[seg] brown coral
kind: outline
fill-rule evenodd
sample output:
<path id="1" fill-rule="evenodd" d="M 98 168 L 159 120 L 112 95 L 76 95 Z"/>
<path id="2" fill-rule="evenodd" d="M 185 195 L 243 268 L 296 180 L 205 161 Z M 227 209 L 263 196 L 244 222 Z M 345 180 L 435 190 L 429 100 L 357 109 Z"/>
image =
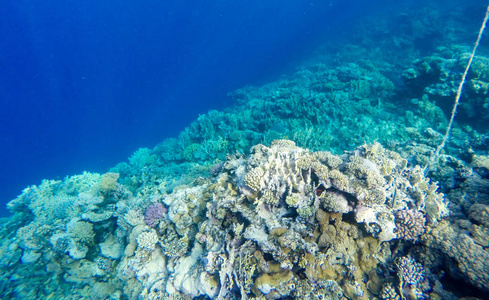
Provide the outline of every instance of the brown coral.
<path id="1" fill-rule="evenodd" d="M 396 229 L 395 234 L 396 232 L 398 238 L 408 240 L 417 240 L 419 236 L 425 232 L 426 226 L 426 220 L 424 216 L 420 211 L 409 209 L 405 209 L 397 212 L 395 216 Z"/>
<path id="2" fill-rule="evenodd" d="M 429 247 L 440 250 L 449 257 L 455 260 L 457 264 L 457 268 L 450 271 L 457 272 L 456 276 L 460 276 L 475 286 L 485 291 L 489 291 L 489 252 L 480 245 L 477 244 L 475 240 L 467 235 L 465 229 L 457 223 L 453 224 L 446 220 L 443 220 L 435 226 L 430 226 L 426 234 L 422 236 L 422 242 Z"/>

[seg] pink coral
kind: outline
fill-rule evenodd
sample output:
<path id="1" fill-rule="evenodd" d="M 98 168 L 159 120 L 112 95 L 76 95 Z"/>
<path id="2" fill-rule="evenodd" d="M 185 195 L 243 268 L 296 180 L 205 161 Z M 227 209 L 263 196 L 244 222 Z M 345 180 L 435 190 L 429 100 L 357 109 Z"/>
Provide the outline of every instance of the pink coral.
<path id="1" fill-rule="evenodd" d="M 155 227 L 158 223 L 159 221 L 167 211 L 167 209 L 160 203 L 154 203 L 147 208 L 145 212 L 145 221 L 147 225 L 151 227 Z"/>

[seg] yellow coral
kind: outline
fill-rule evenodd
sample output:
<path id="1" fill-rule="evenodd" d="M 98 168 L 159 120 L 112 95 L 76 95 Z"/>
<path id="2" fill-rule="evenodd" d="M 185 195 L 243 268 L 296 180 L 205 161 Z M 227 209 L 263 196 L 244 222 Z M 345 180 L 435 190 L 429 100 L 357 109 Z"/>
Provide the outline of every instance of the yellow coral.
<path id="1" fill-rule="evenodd" d="M 103 175 L 100 182 L 100 189 L 101 193 L 106 195 L 111 193 L 115 191 L 117 186 L 117 181 L 119 177 L 119 173 L 112 173 L 110 172 Z"/>
<path id="2" fill-rule="evenodd" d="M 272 205 L 275 205 L 278 201 L 279 200 L 277 196 L 271 191 L 270 190 L 266 190 L 263 194 L 263 195 L 258 201 Z"/>
<path id="3" fill-rule="evenodd" d="M 264 171 L 262 168 L 258 167 L 251 170 L 247 173 L 244 180 L 247 186 L 253 190 L 255 191 L 259 191 L 261 187 L 260 181 L 263 175 L 264 175 Z"/>
<path id="4" fill-rule="evenodd" d="M 330 178 L 333 179 L 333 185 L 337 188 L 341 190 L 345 190 L 348 186 L 349 182 L 348 177 L 342 173 L 338 170 L 334 169 L 335 170 L 331 170 L 329 174 Z"/>

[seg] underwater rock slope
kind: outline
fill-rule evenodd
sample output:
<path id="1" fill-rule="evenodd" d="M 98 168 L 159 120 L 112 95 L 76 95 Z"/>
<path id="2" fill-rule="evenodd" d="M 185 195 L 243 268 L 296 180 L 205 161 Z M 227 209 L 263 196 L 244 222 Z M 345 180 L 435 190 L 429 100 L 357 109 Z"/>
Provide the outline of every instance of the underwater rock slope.
<path id="1" fill-rule="evenodd" d="M 433 155 L 443 136 L 461 69 L 468 58 L 461 47 L 441 47 L 434 53 L 398 70 L 391 65 L 364 59 L 334 67 L 317 61 L 304 66 L 295 74 L 260 87 L 247 87 L 230 94 L 237 104 L 223 111 L 212 111 L 199 117 L 175 139 L 167 139 L 153 149 L 140 148 L 126 163 L 121 163 L 103 175 L 88 172 L 61 180 L 45 180 L 40 185 L 29 187 L 7 205 L 14 215 L 2 221 L 0 228 L 0 295 L 6 299 L 292 299 L 457 299 L 463 296 L 489 296 L 489 170 L 487 122 L 489 83 L 488 58 L 477 56 L 468 78 L 460 110 L 459 126 L 453 128 L 446 152 L 434 159 Z M 398 74 L 398 78 L 388 78 L 380 66 Z"/>

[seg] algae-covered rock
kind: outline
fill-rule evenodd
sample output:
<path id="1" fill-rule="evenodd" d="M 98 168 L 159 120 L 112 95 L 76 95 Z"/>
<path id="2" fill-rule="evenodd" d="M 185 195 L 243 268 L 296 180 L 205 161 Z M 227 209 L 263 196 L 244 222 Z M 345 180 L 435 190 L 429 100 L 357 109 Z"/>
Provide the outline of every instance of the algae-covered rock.
<path id="1" fill-rule="evenodd" d="M 110 234 L 107 237 L 104 241 L 99 244 L 101 254 L 106 257 L 117 260 L 121 258 L 122 257 L 124 253 L 124 249 L 122 244 L 120 243 L 115 235 Z"/>

